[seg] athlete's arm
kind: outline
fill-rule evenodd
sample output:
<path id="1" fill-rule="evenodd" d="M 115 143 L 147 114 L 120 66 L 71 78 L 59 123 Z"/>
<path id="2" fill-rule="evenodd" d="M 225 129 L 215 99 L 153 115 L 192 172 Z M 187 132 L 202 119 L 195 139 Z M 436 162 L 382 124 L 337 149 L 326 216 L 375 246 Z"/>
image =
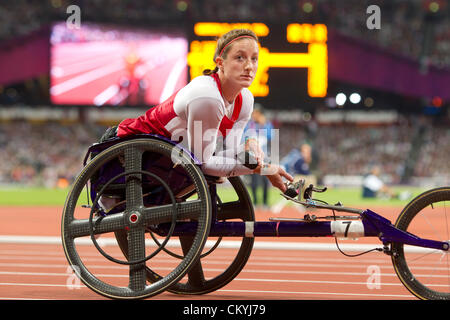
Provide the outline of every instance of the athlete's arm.
<path id="1" fill-rule="evenodd" d="M 210 98 L 198 98 L 189 103 L 187 109 L 187 131 L 189 150 L 202 162 L 202 169 L 205 174 L 222 177 L 227 177 L 248 174 L 253 174 L 252 170 L 239 163 L 235 156 L 234 148 L 219 153 L 214 155 L 220 123 L 224 115 L 224 108 L 220 101 Z M 233 140 L 238 138 L 241 139 L 243 127 L 245 127 L 245 123 L 236 123 L 237 127 L 233 130 Z"/>

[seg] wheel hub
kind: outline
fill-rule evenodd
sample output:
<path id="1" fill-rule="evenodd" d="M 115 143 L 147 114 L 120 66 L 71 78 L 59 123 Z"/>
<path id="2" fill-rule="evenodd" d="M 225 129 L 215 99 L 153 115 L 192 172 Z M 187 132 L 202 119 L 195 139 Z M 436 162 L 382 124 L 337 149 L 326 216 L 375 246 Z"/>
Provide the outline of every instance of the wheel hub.
<path id="1" fill-rule="evenodd" d="M 137 225 L 140 221 L 141 216 L 139 212 L 137 211 L 132 211 L 128 216 L 128 221 L 129 221 L 131 225 Z"/>

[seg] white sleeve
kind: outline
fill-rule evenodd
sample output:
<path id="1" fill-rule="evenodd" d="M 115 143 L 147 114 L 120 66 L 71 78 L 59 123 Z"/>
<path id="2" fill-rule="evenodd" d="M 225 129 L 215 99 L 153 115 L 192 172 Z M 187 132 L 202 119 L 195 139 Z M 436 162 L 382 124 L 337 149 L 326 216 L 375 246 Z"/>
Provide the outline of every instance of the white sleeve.
<path id="1" fill-rule="evenodd" d="M 217 156 L 234 157 L 239 153 L 244 151 L 244 145 L 242 142 L 242 138 L 244 130 L 248 120 L 244 119 L 238 121 L 234 124 L 232 129 L 228 132 L 224 141 L 224 150 L 215 153 Z"/>
<path id="2" fill-rule="evenodd" d="M 187 107 L 187 130 L 189 150 L 202 162 L 202 170 L 205 174 L 222 177 L 236 176 L 246 174 L 251 174 L 252 170 L 247 168 L 238 162 L 232 153 L 225 151 L 217 155 L 213 155 L 215 150 L 218 132 L 221 121 L 224 115 L 224 107 L 218 100 L 209 98 L 199 98 L 190 102 Z M 239 122 L 235 123 L 237 133 L 235 136 L 239 135 L 239 128 L 246 125 Z M 243 135 L 241 131 L 239 138 Z"/>
<path id="3" fill-rule="evenodd" d="M 224 140 L 224 150 L 216 153 L 217 156 L 234 157 L 239 153 L 244 151 L 244 144 L 242 140 L 243 135 L 247 124 L 251 117 L 253 109 L 253 95 L 247 90 L 243 90 L 242 93 L 243 98 L 243 102 L 239 117 L 233 126 L 231 130 L 228 131 L 225 139 Z"/>

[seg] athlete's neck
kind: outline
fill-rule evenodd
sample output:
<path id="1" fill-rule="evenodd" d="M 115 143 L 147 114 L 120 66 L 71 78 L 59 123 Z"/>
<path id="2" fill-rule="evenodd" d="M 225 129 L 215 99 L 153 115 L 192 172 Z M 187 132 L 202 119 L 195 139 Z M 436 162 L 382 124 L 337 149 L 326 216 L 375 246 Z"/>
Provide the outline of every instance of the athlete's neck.
<path id="1" fill-rule="evenodd" d="M 218 74 L 221 85 L 222 93 L 223 98 L 228 102 L 231 104 L 235 101 L 236 98 L 239 94 L 242 89 L 242 87 L 238 86 L 230 81 L 224 76 L 222 72 L 219 71 Z"/>

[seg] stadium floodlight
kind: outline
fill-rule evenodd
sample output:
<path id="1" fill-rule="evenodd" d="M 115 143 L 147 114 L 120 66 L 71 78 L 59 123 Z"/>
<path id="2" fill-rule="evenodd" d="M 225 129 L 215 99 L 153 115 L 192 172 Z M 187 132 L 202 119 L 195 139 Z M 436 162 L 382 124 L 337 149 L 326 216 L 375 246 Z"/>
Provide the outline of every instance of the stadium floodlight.
<path id="1" fill-rule="evenodd" d="M 336 96 L 336 104 L 340 106 L 343 106 L 345 104 L 346 100 L 347 99 L 345 94 L 343 93 L 338 93 Z"/>
<path id="2" fill-rule="evenodd" d="M 354 104 L 356 104 L 360 102 L 361 100 L 361 96 L 357 93 L 352 93 L 349 98 L 350 101 Z"/>

